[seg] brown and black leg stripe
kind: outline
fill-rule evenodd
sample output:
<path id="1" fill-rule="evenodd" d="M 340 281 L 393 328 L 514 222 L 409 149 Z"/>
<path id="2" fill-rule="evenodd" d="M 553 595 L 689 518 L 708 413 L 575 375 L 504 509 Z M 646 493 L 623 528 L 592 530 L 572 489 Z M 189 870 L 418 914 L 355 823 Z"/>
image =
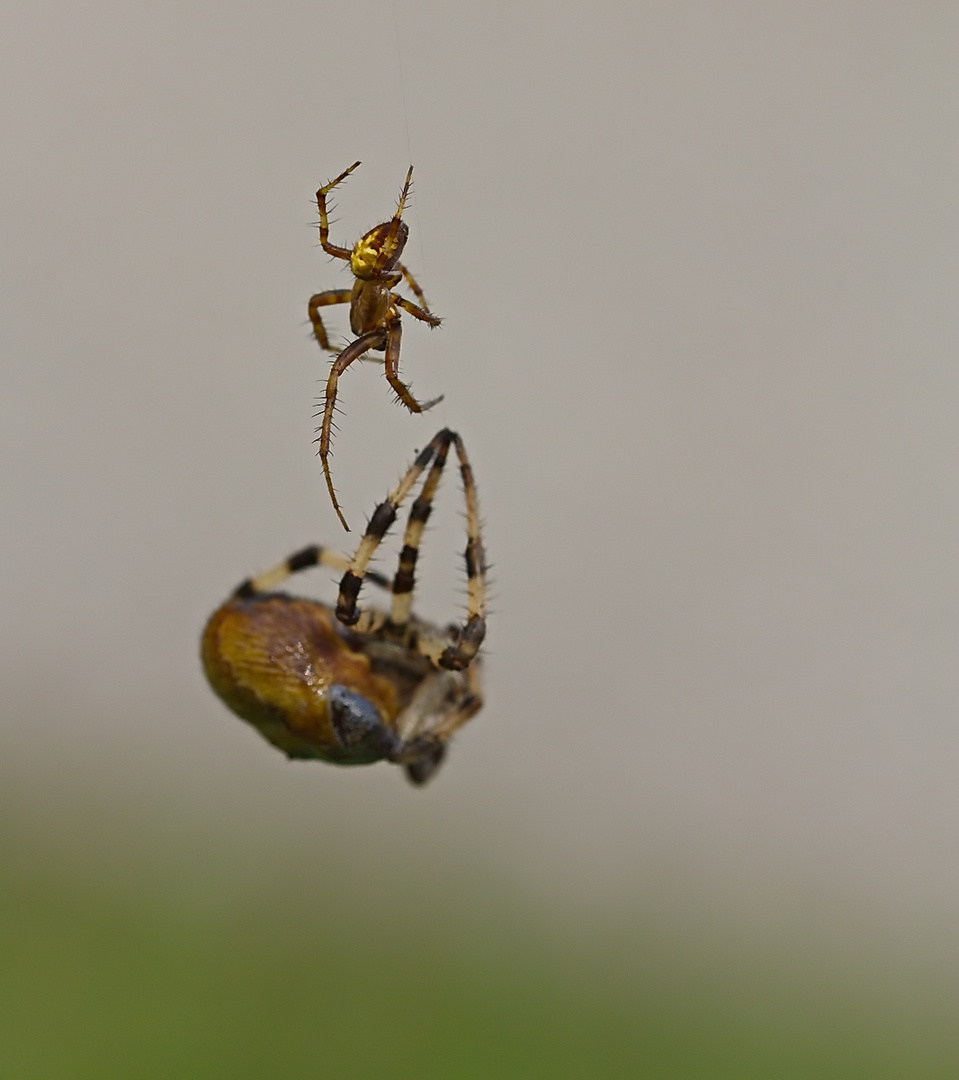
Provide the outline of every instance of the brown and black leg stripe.
<path id="1" fill-rule="evenodd" d="M 419 454 L 398 485 L 375 510 L 347 571 L 341 581 L 336 613 L 340 621 L 363 632 L 375 633 L 387 624 L 405 629 L 404 642 L 407 647 L 431 659 L 437 666 L 450 670 L 463 670 L 469 667 L 481 647 L 486 631 L 486 558 L 482 538 L 475 479 L 461 437 L 448 429 L 442 429 Z M 429 517 L 451 443 L 456 447 L 466 504 L 467 541 L 464 556 L 467 578 L 467 613 L 462 625 L 443 632 L 416 622 L 411 615 L 417 561 L 424 528 Z M 372 557 L 396 519 L 400 507 L 432 460 L 432 466 L 411 509 L 397 571 L 392 584 L 391 616 L 358 607 L 359 594 Z"/>
<path id="2" fill-rule="evenodd" d="M 415 587 L 415 571 L 424 530 L 431 513 L 434 499 L 446 463 L 451 439 L 456 437 L 449 433 L 450 437 L 443 440 L 437 449 L 435 458 L 418 496 L 411 506 L 397 572 L 393 579 L 390 621 L 396 627 L 406 626 L 411 616 L 413 594 Z"/>
<path id="3" fill-rule="evenodd" d="M 454 440 L 460 465 L 460 470 L 466 504 L 468 541 L 465 551 L 465 565 L 468 583 L 468 613 L 471 618 L 477 615 L 485 616 L 486 594 L 486 575 L 487 569 L 485 551 L 481 537 L 481 529 L 476 486 L 472 470 L 461 438 L 457 435 Z"/>
<path id="4" fill-rule="evenodd" d="M 486 633 L 486 558 L 481 536 L 481 529 L 475 480 L 462 440 L 457 434 L 453 439 L 459 461 L 466 505 L 467 542 L 464 554 L 467 582 L 467 618 L 462 627 L 454 631 L 452 638 L 440 654 L 430 656 L 438 665 L 449 670 L 462 670 L 468 667 L 479 651 Z"/>
<path id="5" fill-rule="evenodd" d="M 342 579 L 336 610 L 337 618 L 346 625 L 353 626 L 359 622 L 362 614 L 358 609 L 357 602 L 361 586 L 372 558 L 387 532 L 395 521 L 400 507 L 417 481 L 432 459 L 443 450 L 444 454 L 454 436 L 448 429 L 443 429 L 423 448 L 398 484 L 385 500 L 376 507 L 346 573 Z M 385 622 L 385 617 L 379 617 L 374 620 L 378 626 Z M 362 630 L 372 629 L 372 623 L 368 628 L 364 619 Z"/>
<path id="6" fill-rule="evenodd" d="M 273 591 L 286 580 L 296 573 L 321 565 L 340 571 L 347 570 L 350 564 L 346 556 L 334 550 L 317 545 L 310 545 L 295 553 L 269 570 L 241 582 L 234 591 L 233 596 L 237 598 L 248 599 Z M 383 588 L 389 588 L 390 582 L 385 576 L 376 572 L 369 572 L 365 579 Z"/>

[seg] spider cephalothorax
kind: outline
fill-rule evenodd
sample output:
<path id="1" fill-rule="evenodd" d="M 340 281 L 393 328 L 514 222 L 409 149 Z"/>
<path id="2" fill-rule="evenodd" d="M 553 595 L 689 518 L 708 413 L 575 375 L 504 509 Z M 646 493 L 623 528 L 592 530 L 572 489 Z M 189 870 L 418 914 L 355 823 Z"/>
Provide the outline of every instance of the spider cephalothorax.
<path id="1" fill-rule="evenodd" d="M 303 549 L 271 570 L 243 582 L 209 620 L 202 636 L 203 667 L 214 690 L 230 709 L 291 758 L 317 759 L 343 765 L 389 761 L 403 766 L 412 783 L 424 784 L 441 764 L 450 736 L 482 707 L 479 652 L 486 630 L 486 569 L 474 480 L 461 438 L 443 428 L 420 453 L 387 499 L 377 506 L 352 559 L 316 545 Z M 457 452 L 466 500 L 467 618 L 461 625 L 439 628 L 411 614 L 419 546 L 451 444 Z M 320 564 L 343 572 L 336 608 L 274 591 L 288 576 Z M 430 466 L 408 518 L 398 568 L 392 582 L 369 569 L 370 561 L 410 491 Z M 366 581 L 391 591 L 389 612 L 357 606 L 360 589 Z"/>
<path id="2" fill-rule="evenodd" d="M 399 376 L 399 360 L 402 331 L 400 309 L 433 327 L 440 325 L 441 320 L 429 311 L 424 293 L 404 265 L 399 261 L 408 237 L 408 227 L 401 219 L 411 186 L 413 169 L 410 167 L 393 217 L 365 233 L 350 250 L 330 243 L 327 195 L 360 165 L 356 163 L 316 192 L 320 221 L 320 243 L 327 253 L 348 262 L 355 280 L 352 289 L 330 290 L 311 296 L 308 309 L 315 337 L 322 348 L 336 355 L 327 382 L 319 434 L 319 453 L 333 506 L 344 528 L 348 527 L 337 500 L 330 473 L 329 458 L 338 379 L 353 362 L 371 350 L 383 351 L 386 377 L 401 403 L 412 412 L 422 412 L 438 402 L 440 397 L 420 404 Z M 357 337 L 341 351 L 331 347 L 319 310 L 323 307 L 349 302 L 351 330 Z M 415 304 L 392 291 L 404 279 L 420 303 Z"/>

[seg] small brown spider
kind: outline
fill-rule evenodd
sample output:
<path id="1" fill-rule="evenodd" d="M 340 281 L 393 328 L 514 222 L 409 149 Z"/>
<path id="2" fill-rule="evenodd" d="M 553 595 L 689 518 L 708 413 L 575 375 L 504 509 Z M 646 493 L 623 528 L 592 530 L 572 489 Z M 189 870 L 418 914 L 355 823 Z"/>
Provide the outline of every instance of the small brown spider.
<path id="1" fill-rule="evenodd" d="M 443 428 L 420 453 L 388 498 L 377 506 L 352 559 L 315 545 L 304 549 L 267 572 L 242 582 L 209 620 L 202 635 L 201 659 L 211 686 L 227 706 L 291 759 L 318 759 L 346 766 L 386 760 L 403 766 L 411 783 L 424 784 L 441 765 L 450 736 L 482 707 L 479 649 L 485 636 L 486 568 L 474 479 L 460 435 Z M 451 444 L 458 455 L 466 502 L 467 620 L 443 629 L 418 619 L 411 610 L 419 546 Z M 336 608 L 273 590 L 293 573 L 321 564 L 343 572 Z M 391 583 L 368 566 L 403 502 L 431 461 L 431 465 L 409 514 L 397 571 Z M 391 591 L 390 612 L 357 607 L 360 587 L 367 581 Z"/>
<path id="2" fill-rule="evenodd" d="M 394 217 L 364 233 L 351 250 L 330 243 L 326 196 L 361 164 L 357 161 L 337 177 L 319 189 L 316 196 L 320 219 L 320 244 L 329 255 L 348 261 L 355 280 L 352 288 L 320 292 L 309 299 L 308 310 L 315 337 L 321 348 L 336 355 L 327 382 L 319 436 L 319 455 L 333 506 L 345 530 L 349 529 L 338 502 L 331 478 L 329 458 L 338 379 L 353 362 L 371 350 L 383 351 L 386 377 L 401 403 L 414 413 L 425 411 L 440 401 L 441 396 L 420 404 L 399 376 L 399 362 L 401 335 L 400 309 L 435 328 L 442 321 L 429 311 L 424 293 L 405 266 L 399 260 L 408 238 L 408 227 L 401 218 L 410 190 L 413 169 L 410 165 Z M 332 348 L 319 312 L 319 308 L 342 303 L 350 303 L 350 326 L 357 338 L 341 351 Z M 421 306 L 417 305 L 392 291 L 404 278 Z"/>

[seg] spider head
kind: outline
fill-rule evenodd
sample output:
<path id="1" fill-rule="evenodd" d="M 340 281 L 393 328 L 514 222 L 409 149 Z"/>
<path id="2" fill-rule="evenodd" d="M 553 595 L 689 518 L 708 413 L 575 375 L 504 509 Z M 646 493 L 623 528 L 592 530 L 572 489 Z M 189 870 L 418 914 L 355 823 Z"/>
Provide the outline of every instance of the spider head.
<path id="1" fill-rule="evenodd" d="M 336 758 L 341 764 L 364 764 L 382 760 L 390 755 L 397 746 L 397 737 L 383 722 L 379 711 L 373 703 L 362 695 L 340 684 L 334 684 L 328 689 L 327 697 L 330 725 L 340 748 Z"/>
<path id="2" fill-rule="evenodd" d="M 350 259 L 351 270 L 354 276 L 361 279 L 372 279 L 392 270 L 398 262 L 408 239 L 408 226 L 398 217 L 372 228 L 359 239 L 353 249 Z"/>

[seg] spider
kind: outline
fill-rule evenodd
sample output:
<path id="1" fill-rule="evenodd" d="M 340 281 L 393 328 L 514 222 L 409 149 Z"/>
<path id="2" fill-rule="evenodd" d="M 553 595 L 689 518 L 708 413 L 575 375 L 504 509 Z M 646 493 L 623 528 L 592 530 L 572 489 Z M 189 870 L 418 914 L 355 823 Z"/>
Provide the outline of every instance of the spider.
<path id="1" fill-rule="evenodd" d="M 350 531 L 338 502 L 331 478 L 329 459 L 338 379 L 353 362 L 371 350 L 383 351 L 386 377 L 400 402 L 414 413 L 423 412 L 441 401 L 441 396 L 420 404 L 399 376 L 399 362 L 401 334 L 400 308 L 432 328 L 440 325 L 441 320 L 430 312 L 423 291 L 407 269 L 399 260 L 408 238 L 408 227 L 401 218 L 411 187 L 413 167 L 409 168 L 394 217 L 365 233 L 350 250 L 330 243 L 327 195 L 362 163 L 357 161 L 337 177 L 319 189 L 316 196 L 320 219 L 320 244 L 329 255 L 348 261 L 355 280 L 352 289 L 329 290 L 312 296 L 307 308 L 315 337 L 321 348 L 336 355 L 327 380 L 321 425 L 318 430 L 319 454 L 333 507 L 344 529 Z M 319 308 L 349 302 L 351 330 L 357 336 L 342 352 L 331 347 Z M 419 302 L 419 306 L 392 291 L 404 278 Z"/>
<path id="2" fill-rule="evenodd" d="M 364 764 L 385 760 L 403 766 L 410 781 L 419 786 L 431 778 L 443 760 L 449 738 L 482 707 L 479 652 L 486 630 L 486 568 L 474 479 L 460 435 L 444 428 L 425 446 L 387 499 L 376 507 L 352 559 L 317 545 L 306 547 L 267 572 L 243 581 L 209 620 L 202 635 L 201 658 L 211 687 L 227 706 L 291 759 L 316 759 L 342 765 Z M 467 539 L 465 558 L 468 579 L 466 619 L 462 624 L 439 628 L 412 615 L 412 601 L 419 546 L 451 444 L 456 448 L 465 495 Z M 336 607 L 274 591 L 289 576 L 320 564 L 343 572 Z M 409 513 L 398 568 L 391 582 L 368 566 L 408 494 L 429 465 L 428 472 Z M 390 612 L 357 606 L 360 589 L 367 582 L 391 591 Z"/>

